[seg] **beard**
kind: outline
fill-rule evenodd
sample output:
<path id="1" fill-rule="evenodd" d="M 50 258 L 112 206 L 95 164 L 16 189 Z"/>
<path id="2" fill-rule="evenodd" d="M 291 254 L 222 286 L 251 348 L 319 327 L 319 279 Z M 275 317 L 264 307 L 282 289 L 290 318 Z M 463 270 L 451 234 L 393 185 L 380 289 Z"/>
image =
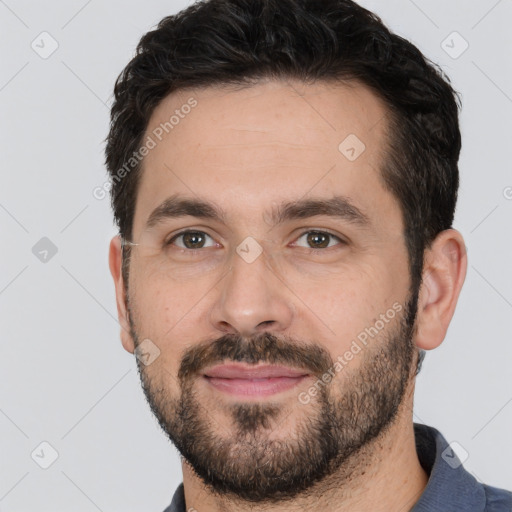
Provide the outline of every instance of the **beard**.
<path id="1" fill-rule="evenodd" d="M 209 402 L 198 394 L 197 385 L 204 369 L 213 364 L 233 361 L 251 364 L 263 363 L 285 365 L 303 369 L 320 379 L 335 363 L 330 354 L 320 346 L 264 332 L 249 339 L 231 333 L 215 340 L 197 344 L 187 349 L 182 355 L 178 376 L 179 396 L 171 396 L 169 383 L 173 377 L 161 366 L 146 367 L 137 360 L 138 370 L 146 399 L 160 426 L 195 473 L 214 494 L 263 505 L 296 498 L 345 468 L 350 479 L 350 468 L 362 464 L 364 451 L 373 441 L 384 435 L 396 419 L 409 382 L 416 349 L 413 340 L 418 294 L 412 293 L 407 300 L 403 314 L 395 324 L 390 324 L 360 352 L 361 361 L 358 368 L 343 367 L 342 376 L 334 376 L 330 382 L 319 387 L 318 392 L 306 406 L 298 400 L 286 400 L 242 401 L 225 403 L 221 400 Z M 290 419 L 294 422 L 279 436 L 278 427 Z M 134 342 L 139 345 L 130 310 L 129 317 Z M 223 416 L 216 420 L 215 416 L 220 410 Z"/>

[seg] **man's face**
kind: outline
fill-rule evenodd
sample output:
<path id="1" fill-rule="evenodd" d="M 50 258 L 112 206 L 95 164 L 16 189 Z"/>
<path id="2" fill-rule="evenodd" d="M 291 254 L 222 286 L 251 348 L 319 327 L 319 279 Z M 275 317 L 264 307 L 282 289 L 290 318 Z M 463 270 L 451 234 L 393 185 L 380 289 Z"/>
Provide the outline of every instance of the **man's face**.
<path id="1" fill-rule="evenodd" d="M 367 89 L 361 86 L 269 82 L 241 90 L 212 88 L 170 95 L 156 109 L 145 132 L 157 143 L 146 155 L 135 210 L 131 255 L 128 298 L 133 343 L 159 349 L 160 355 L 149 365 L 138 362 L 145 394 L 160 424 L 199 476 L 216 488 L 257 502 L 294 495 L 342 466 L 361 446 L 366 446 L 394 420 L 412 374 L 414 347 L 412 340 L 415 303 L 410 284 L 402 218 L 398 202 L 383 186 L 380 170 L 385 157 L 387 124 L 385 106 Z M 148 226 L 150 214 L 170 197 L 175 203 L 166 213 Z M 213 208 L 191 211 L 180 200 L 208 202 Z M 161 126 L 179 113 L 167 135 Z M 182 108 L 192 96 L 198 103 L 192 108 Z M 216 208 L 223 217 L 211 217 Z M 131 340 L 124 343 L 132 351 Z"/>

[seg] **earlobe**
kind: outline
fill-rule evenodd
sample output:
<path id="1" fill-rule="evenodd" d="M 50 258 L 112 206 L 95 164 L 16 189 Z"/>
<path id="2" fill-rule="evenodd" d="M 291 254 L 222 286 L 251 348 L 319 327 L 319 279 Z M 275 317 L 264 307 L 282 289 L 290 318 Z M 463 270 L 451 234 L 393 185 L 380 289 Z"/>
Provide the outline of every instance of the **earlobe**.
<path id="1" fill-rule="evenodd" d="M 426 252 L 423 273 L 423 281 L 419 291 L 417 319 L 416 344 L 419 348 L 430 350 L 438 347 L 444 339 L 455 310 L 458 298 L 465 279 L 467 267 L 467 260 L 466 249 L 462 235 L 456 229 L 450 229 L 440 232 L 430 247 Z"/>
<path id="2" fill-rule="evenodd" d="M 109 250 L 109 268 L 114 281 L 118 318 L 121 329 L 120 335 L 122 344 L 125 350 L 131 353 L 135 351 L 134 341 L 130 333 L 130 325 L 128 319 L 128 312 L 126 300 L 126 289 L 122 272 L 122 258 L 121 237 L 118 235 L 111 239 Z"/>

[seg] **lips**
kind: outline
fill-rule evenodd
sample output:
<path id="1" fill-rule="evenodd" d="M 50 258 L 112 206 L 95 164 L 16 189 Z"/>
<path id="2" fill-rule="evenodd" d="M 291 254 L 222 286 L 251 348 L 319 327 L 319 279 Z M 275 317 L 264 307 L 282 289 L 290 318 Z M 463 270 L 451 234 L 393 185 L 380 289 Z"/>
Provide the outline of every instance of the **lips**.
<path id="1" fill-rule="evenodd" d="M 226 379 L 264 379 L 284 377 L 295 378 L 307 375 L 308 374 L 304 370 L 294 369 L 287 367 L 271 365 L 259 366 L 254 366 L 235 364 L 225 364 L 223 365 L 219 365 L 205 371 L 204 374 L 206 377 L 210 377 Z"/>
<path id="2" fill-rule="evenodd" d="M 233 395 L 248 397 L 261 397 L 275 394 L 293 388 L 309 375 L 303 370 L 280 366 L 272 365 L 263 365 L 259 366 L 236 364 L 222 364 L 206 370 L 203 375 L 209 385 L 218 391 Z"/>

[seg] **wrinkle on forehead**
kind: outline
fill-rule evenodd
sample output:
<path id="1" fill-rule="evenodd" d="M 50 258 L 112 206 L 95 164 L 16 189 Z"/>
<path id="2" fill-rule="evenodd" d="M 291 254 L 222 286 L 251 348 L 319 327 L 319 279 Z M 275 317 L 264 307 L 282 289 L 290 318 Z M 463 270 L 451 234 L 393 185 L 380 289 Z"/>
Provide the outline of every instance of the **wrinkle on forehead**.
<path id="1" fill-rule="evenodd" d="M 274 131 L 281 132 L 283 123 L 290 119 L 294 119 L 294 128 L 303 128 L 306 132 L 315 131 L 323 132 L 343 130 L 345 117 L 353 129 L 358 125 L 368 124 L 373 125 L 378 122 L 387 107 L 369 88 L 356 82 L 333 84 L 322 82 L 307 86 L 299 82 L 294 82 L 290 85 L 280 81 L 271 81 L 241 89 L 235 89 L 220 87 L 213 87 L 192 91 L 187 90 L 174 92 L 164 99 L 155 110 L 148 127 L 167 121 L 170 113 L 185 103 L 190 96 L 196 97 L 198 104 L 190 115 L 194 116 L 204 106 L 209 112 L 209 121 L 214 124 L 216 130 L 211 130 L 210 135 L 214 135 L 219 128 L 256 133 L 268 134 Z M 174 134 L 185 131 L 188 123 L 181 123 L 173 130 Z"/>

